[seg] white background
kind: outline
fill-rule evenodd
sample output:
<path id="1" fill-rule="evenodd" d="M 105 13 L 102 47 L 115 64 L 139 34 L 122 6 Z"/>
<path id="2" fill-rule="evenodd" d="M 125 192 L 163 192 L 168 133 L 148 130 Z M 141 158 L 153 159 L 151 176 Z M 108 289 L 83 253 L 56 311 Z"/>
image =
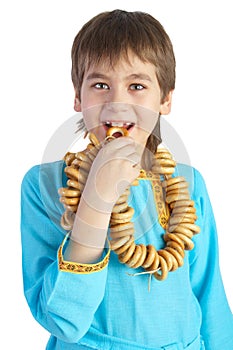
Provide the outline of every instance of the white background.
<path id="1" fill-rule="evenodd" d="M 70 77 L 71 60 L 70 51 L 74 37 L 84 23 L 99 12 L 119 8 L 129 10 L 142 10 L 150 13 L 162 23 L 172 39 L 177 61 L 177 81 L 172 112 L 166 119 L 181 137 L 188 152 L 191 162 L 204 176 L 212 203 L 218 227 L 221 270 L 229 302 L 233 310 L 232 261 L 232 198 L 233 194 L 232 175 L 232 103 L 233 61 L 232 38 L 233 29 L 231 1 L 143 0 L 126 1 L 118 0 L 81 1 L 69 0 L 13 1 L 1 2 L 0 14 L 1 56 L 0 74 L 1 94 L 1 196 L 2 200 L 1 241 L 1 316 L 4 327 L 1 337 L 6 349 L 44 350 L 48 335 L 32 317 L 24 299 L 21 272 L 20 217 L 20 186 L 23 175 L 33 165 L 41 162 L 44 150 L 51 137 L 64 121 L 74 115 L 73 106 L 73 89 Z"/>

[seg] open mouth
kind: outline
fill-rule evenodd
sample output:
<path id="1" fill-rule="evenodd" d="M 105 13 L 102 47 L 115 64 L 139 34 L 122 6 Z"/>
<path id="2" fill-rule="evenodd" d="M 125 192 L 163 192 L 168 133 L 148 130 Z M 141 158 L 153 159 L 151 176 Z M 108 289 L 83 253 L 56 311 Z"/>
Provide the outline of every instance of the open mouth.
<path id="1" fill-rule="evenodd" d="M 130 122 L 126 122 L 122 121 L 121 122 L 111 121 L 107 121 L 103 123 L 104 126 L 106 130 L 107 130 L 112 127 L 119 127 L 124 128 L 128 131 L 129 131 L 134 127 L 135 123 Z"/>

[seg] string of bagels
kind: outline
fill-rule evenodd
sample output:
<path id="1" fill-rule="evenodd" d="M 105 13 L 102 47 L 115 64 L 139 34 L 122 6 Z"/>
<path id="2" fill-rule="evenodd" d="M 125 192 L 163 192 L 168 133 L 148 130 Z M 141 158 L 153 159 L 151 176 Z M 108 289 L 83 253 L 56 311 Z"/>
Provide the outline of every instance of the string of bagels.
<path id="1" fill-rule="evenodd" d="M 200 228 L 195 223 L 197 218 L 193 200 L 191 200 L 188 188 L 190 186 L 183 176 L 172 176 L 175 170 L 176 163 L 171 154 L 167 149 L 158 147 L 154 157 L 150 172 L 141 171 L 139 178 L 149 179 L 152 181 L 159 222 L 165 232 L 163 236 L 165 245 L 163 249 L 158 250 L 151 244 L 136 244 L 134 236 L 135 230 L 132 220 L 134 213 L 134 209 L 128 205 L 128 198 L 130 191 L 130 185 L 118 199 L 114 206 L 111 214 L 109 226 L 110 236 L 109 242 L 111 251 L 113 251 L 117 254 L 119 261 L 133 269 L 141 268 L 144 272 L 154 276 L 157 280 L 161 281 L 166 279 L 169 272 L 175 271 L 184 264 L 185 251 L 194 249 L 193 236 L 200 232 Z M 66 165 L 64 169 L 67 179 L 67 187 L 63 187 L 59 189 L 60 200 L 64 206 L 65 210 L 61 217 L 61 224 L 62 228 L 68 231 L 72 230 L 75 216 L 90 169 L 94 160 L 102 146 L 94 134 L 90 132 L 89 137 L 90 142 L 84 151 L 75 153 L 67 152 L 64 158 Z M 122 127 L 112 127 L 107 130 L 105 142 L 111 142 L 115 135 L 120 133 L 122 137 L 128 136 L 128 130 Z M 137 178 L 131 185 L 136 187 L 139 183 Z"/>

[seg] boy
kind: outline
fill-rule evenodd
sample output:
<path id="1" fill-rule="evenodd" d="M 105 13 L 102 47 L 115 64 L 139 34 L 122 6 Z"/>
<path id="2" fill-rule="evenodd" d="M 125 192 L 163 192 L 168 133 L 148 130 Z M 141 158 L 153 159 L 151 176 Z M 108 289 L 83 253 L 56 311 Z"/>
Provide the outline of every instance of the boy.
<path id="1" fill-rule="evenodd" d="M 186 228 L 186 234 L 166 230 L 159 219 L 160 211 L 153 187 L 154 183 L 149 176 L 140 177 L 140 169 L 142 165 L 148 175 L 153 166 L 153 157 L 160 142 L 159 115 L 170 112 L 173 91 L 175 87 L 175 60 L 171 42 L 160 23 L 148 14 L 116 10 L 100 14 L 91 20 L 83 27 L 74 40 L 72 51 L 72 78 L 75 90 L 75 111 L 82 112 L 86 130 L 92 133 L 93 142 L 101 144 L 87 172 L 83 171 L 80 175 L 86 176 L 84 182 L 80 176 L 74 184 L 74 178 L 68 176 L 69 166 L 64 175 L 64 162 L 57 162 L 34 167 L 26 174 L 22 186 L 22 236 L 25 295 L 34 316 L 51 334 L 47 349 L 159 349 L 218 350 L 223 347 L 227 350 L 233 349 L 233 332 L 232 315 L 226 299 L 219 269 L 216 230 L 213 215 L 203 179 L 196 170 L 184 165 L 177 165 L 175 173 L 165 175 L 167 183 L 173 176 L 181 178 L 185 177 L 189 184 L 192 200 L 187 200 L 187 190 L 181 191 L 187 203 L 195 202 L 195 209 L 190 205 L 185 209 L 197 218 L 196 225 L 188 226 L 195 229 L 200 226 L 201 233 L 194 236 Z M 128 235 L 123 246 L 116 245 L 120 241 L 113 240 L 111 244 L 119 254 L 122 264 L 118 262 L 116 253 L 105 252 L 106 239 L 116 205 L 135 178 L 139 178 L 139 185 L 131 187 L 129 202 L 134 211 L 133 221 L 139 245 L 130 245 L 137 248 L 138 257 L 134 262 L 124 261 L 131 248 L 120 254 L 118 249 L 124 249 L 128 242 Z M 60 217 L 63 211 L 57 193 L 63 193 L 62 202 L 70 209 L 73 220 L 69 237 L 63 241 L 65 232 L 60 225 Z M 151 282 L 151 292 L 147 290 L 147 277 L 143 274 L 134 278 L 129 276 L 142 258 L 143 250 L 147 255 L 138 269 L 141 274 L 143 264 L 155 277 Z M 72 192 L 83 193 L 76 202 L 76 210 L 67 199 L 66 177 L 72 182 Z M 106 134 L 114 126 L 124 130 L 126 137 L 117 137 L 109 142 L 105 142 Z M 149 250 L 159 259 L 155 265 L 148 263 Z M 182 247 L 190 243 L 190 251 L 183 255 Z M 173 234 L 173 246 L 168 246 L 167 240 Z M 76 160 L 88 163 L 88 158 L 82 159 Z M 110 228 L 117 226 L 118 218 Z M 163 202 L 170 203 L 166 195 Z M 178 261 L 175 269 L 174 255 Z M 157 176 L 156 185 L 161 186 Z"/>

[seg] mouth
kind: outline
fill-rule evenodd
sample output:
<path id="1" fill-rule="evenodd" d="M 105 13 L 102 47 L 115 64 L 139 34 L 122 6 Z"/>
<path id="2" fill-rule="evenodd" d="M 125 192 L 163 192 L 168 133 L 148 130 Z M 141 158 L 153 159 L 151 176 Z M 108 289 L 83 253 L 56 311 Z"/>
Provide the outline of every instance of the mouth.
<path id="1" fill-rule="evenodd" d="M 105 121 L 103 124 L 104 127 L 106 131 L 110 128 L 113 127 L 118 127 L 125 128 L 128 132 L 132 131 L 132 130 L 135 125 L 135 123 L 122 121 L 118 122 L 120 121 Z"/>

